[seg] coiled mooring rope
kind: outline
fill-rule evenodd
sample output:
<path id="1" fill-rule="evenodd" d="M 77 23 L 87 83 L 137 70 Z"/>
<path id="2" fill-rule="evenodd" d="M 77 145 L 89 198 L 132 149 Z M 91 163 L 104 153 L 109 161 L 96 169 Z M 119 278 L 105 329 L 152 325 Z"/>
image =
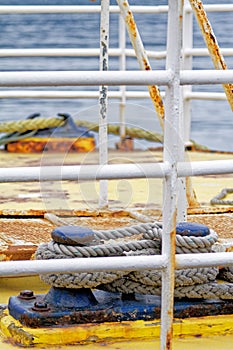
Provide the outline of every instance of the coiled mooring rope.
<path id="1" fill-rule="evenodd" d="M 54 241 L 41 244 L 36 253 L 36 259 L 78 258 L 84 258 L 102 256 L 153 255 L 161 254 L 162 228 L 162 223 L 143 223 L 129 227 L 110 230 L 93 230 L 94 236 L 91 244 L 82 246 L 58 243 Z M 161 272 L 153 270 L 145 271 L 120 271 L 110 272 L 46 274 L 41 276 L 43 281 L 55 287 L 76 288 L 96 288 L 112 292 L 133 293 L 161 295 Z M 229 283 L 221 284 L 216 283 L 216 279 L 219 273 L 219 269 L 217 268 L 195 268 L 175 271 L 175 297 L 180 298 L 202 298 L 233 299 L 233 284 Z M 176 234 L 176 254 L 189 253 L 200 253 L 212 252 L 213 245 L 217 242 L 218 236 L 211 228 L 206 236 L 188 236 Z M 231 274 L 231 270 L 225 270 L 225 276 L 227 271 Z M 222 271 L 222 279 L 224 274 Z M 233 279 L 233 273 L 231 277 Z"/>

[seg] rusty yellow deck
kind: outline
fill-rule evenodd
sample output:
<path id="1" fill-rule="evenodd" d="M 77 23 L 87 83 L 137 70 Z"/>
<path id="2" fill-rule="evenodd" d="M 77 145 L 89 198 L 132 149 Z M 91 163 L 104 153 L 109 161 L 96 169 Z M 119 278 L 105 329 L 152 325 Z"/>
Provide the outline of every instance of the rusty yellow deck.
<path id="1" fill-rule="evenodd" d="M 6 317 L 0 324 L 7 336 L 22 337 L 26 347 L 34 346 L 41 350 L 47 348 L 47 343 L 51 344 L 48 349 L 53 350 L 57 349 L 66 350 L 74 348 L 72 345 L 63 345 L 67 342 L 76 342 L 78 338 L 82 340 L 80 345 L 75 344 L 75 349 L 90 349 L 95 350 L 105 347 L 109 349 L 139 349 L 143 347 L 148 350 L 153 349 L 159 349 L 159 336 L 160 328 L 158 319 L 153 322 L 147 321 L 123 322 L 119 324 L 110 323 L 95 325 L 83 325 L 76 328 L 74 327 L 46 329 L 30 329 L 26 327 L 22 327 L 18 328 L 19 323 L 15 321 L 13 323 L 11 318 Z M 213 350 L 224 350 L 232 344 L 233 338 L 233 317 L 229 316 L 215 316 L 213 317 L 193 318 L 182 320 L 175 320 L 174 325 L 174 349 L 178 350 L 187 349 L 188 346 L 190 350 L 203 349 L 207 346 L 211 346 Z M 21 289 L 29 288 L 34 290 L 37 294 L 44 293 L 48 290 L 48 286 L 44 285 L 37 277 L 7 278 L 1 279 L 0 288 L 0 304 L 6 304 L 10 295 L 17 295 Z M 1 335 L 0 340 L 1 350 L 12 350 L 19 347 L 15 344 L 13 345 Z M 34 338 L 33 345 L 30 345 L 30 337 Z M 134 339 L 140 337 L 141 334 L 142 339 Z M 5 327 L 11 330 L 4 330 Z"/>
<path id="2" fill-rule="evenodd" d="M 59 209 L 97 210 L 98 207 L 99 183 L 86 181 L 72 182 L 64 181 L 60 182 L 50 181 L 51 182 L 40 183 L 32 182 L 22 183 L 0 184 L 1 199 L 0 204 L 0 211 L 19 210 L 42 210 Z M 129 208 L 161 208 L 162 202 L 162 179 L 128 179 L 126 180 L 113 180 L 109 181 L 109 208 L 112 209 L 118 208 L 122 209 Z M 70 153 L 66 154 L 60 153 L 26 154 L 11 154 L 0 150 L 0 167 L 33 166 L 39 166 L 56 165 L 59 167 L 65 164 L 70 165 L 98 164 L 98 152 L 82 153 Z M 193 185 L 199 201 L 202 205 L 209 205 L 211 199 L 224 188 L 232 186 L 233 175 L 217 176 L 200 176 L 192 178 Z M 124 152 L 112 150 L 109 153 L 109 163 L 113 164 L 128 163 L 133 163 L 158 162 L 162 161 L 162 153 L 159 151 L 142 151 Z M 204 160 L 232 159 L 232 154 L 199 152 L 188 152 L 186 155 L 186 160 L 198 161 Z"/>
<path id="3" fill-rule="evenodd" d="M 109 210 L 101 211 L 97 210 L 98 204 L 98 183 L 85 182 L 81 183 L 65 181 L 61 183 L 20 183 L 0 184 L 1 195 L 0 208 L 0 260 L 10 260 L 31 259 L 36 248 L 39 243 L 50 239 L 50 232 L 55 225 L 42 217 L 47 212 L 52 212 L 63 218 L 68 222 L 98 228 L 104 228 L 124 226 L 138 223 L 138 218 L 131 215 L 132 211 L 148 217 L 153 221 L 161 219 L 162 203 L 162 179 L 129 180 L 109 181 Z M 174 322 L 174 350 L 188 349 L 193 350 L 202 350 L 211 345 L 212 349 L 224 350 L 231 345 L 233 340 L 233 319 L 227 315 L 213 318 L 192 319 Z M 116 337 L 117 329 L 115 324 L 99 325 L 92 329 L 86 345 L 75 345 L 75 349 L 101 349 L 105 346 L 109 349 L 159 349 L 159 319 L 154 324 L 150 322 L 141 322 L 120 325 L 125 329 L 123 338 Z M 224 188 L 232 188 L 233 174 L 224 176 L 202 176 L 192 178 L 192 183 L 201 206 L 189 211 L 188 220 L 201 222 L 213 227 L 220 235 L 228 234 L 227 238 L 231 237 L 231 231 L 228 227 L 233 227 L 233 208 L 224 206 L 210 207 L 210 200 Z M 88 154 L 48 154 L 44 155 L 32 154 L 12 154 L 1 152 L 0 166 L 38 166 L 71 164 L 98 164 L 98 155 L 95 151 Z M 5 278 L 0 280 L 0 304 L 6 304 L 9 296 L 18 294 L 21 289 L 32 289 L 39 294 L 47 292 L 48 287 L 40 282 L 38 278 Z M 158 151 L 119 152 L 114 150 L 109 153 L 109 163 L 126 163 L 155 162 L 162 161 L 162 153 Z M 53 337 L 55 345 L 48 347 L 52 350 L 59 349 L 64 350 L 73 349 L 73 346 L 64 345 L 66 339 L 74 336 L 77 341 L 77 328 L 70 332 L 61 329 Z M 191 160 L 203 160 L 232 159 L 232 154 L 189 152 L 186 157 Z M 45 348 L 48 341 L 48 332 L 41 330 L 35 336 L 41 341 L 35 346 L 41 350 Z M 0 350 L 12 350 L 18 347 L 6 341 L 4 337 L 0 337 Z M 134 335 L 141 332 L 145 340 L 132 340 Z M 102 339 L 97 339 L 98 334 L 102 334 Z M 6 324 L 12 321 L 6 317 Z M 106 340 L 106 334 L 109 329 L 109 336 Z M 227 229 L 223 230 L 224 222 Z"/>
<path id="4" fill-rule="evenodd" d="M 43 182 L 7 183 L 0 184 L 0 260 L 15 259 L 27 259 L 31 257 L 38 243 L 50 240 L 50 233 L 54 226 L 50 221 L 44 219 L 44 214 L 50 212 L 55 213 L 59 216 L 63 217 L 69 222 L 78 225 L 90 226 L 96 229 L 102 229 L 136 224 L 139 221 L 130 214 L 137 212 L 152 221 L 161 220 L 162 206 L 162 179 L 138 179 L 128 180 L 112 180 L 108 182 L 109 196 L 109 206 L 107 210 L 99 211 L 98 206 L 99 186 L 98 182 L 54 181 Z M 224 188 L 231 188 L 233 183 L 233 174 L 221 176 L 200 176 L 192 178 L 192 184 L 201 206 L 197 208 L 189 209 L 188 220 L 205 224 L 214 229 L 221 235 L 231 237 L 229 227 L 233 226 L 233 206 L 211 206 L 209 201 Z M 98 152 L 65 154 L 59 153 L 31 154 L 11 154 L 0 150 L 0 167 L 33 166 L 61 165 L 98 164 Z M 109 163 L 127 163 L 162 162 L 162 151 L 141 151 L 125 152 L 109 150 Z M 203 160 L 232 159 L 232 154 L 199 152 L 187 152 L 187 161 L 191 160 L 198 161 Z M 16 250 L 20 245 L 20 257 Z M 229 195 L 228 199 L 232 199 L 233 195 Z"/>

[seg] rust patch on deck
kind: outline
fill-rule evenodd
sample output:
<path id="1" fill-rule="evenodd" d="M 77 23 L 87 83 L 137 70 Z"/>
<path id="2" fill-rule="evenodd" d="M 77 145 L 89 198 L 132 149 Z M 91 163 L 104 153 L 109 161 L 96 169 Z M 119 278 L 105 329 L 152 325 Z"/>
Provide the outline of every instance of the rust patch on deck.
<path id="1" fill-rule="evenodd" d="M 24 154 L 33 153 L 51 152 L 55 153 L 59 152 L 64 154 L 68 152 L 85 152 L 94 151 L 95 147 L 95 142 L 94 138 L 84 138 L 80 137 L 75 139 L 73 138 L 70 139 L 66 138 L 61 139 L 51 138 L 46 139 L 37 137 L 33 138 L 26 138 L 19 141 L 11 142 L 5 146 L 8 152 L 19 153 L 26 153 Z"/>
<path id="2" fill-rule="evenodd" d="M 124 211 L 58 211 L 54 212 L 63 223 L 54 224 L 47 220 L 42 218 L 45 213 L 41 211 L 27 211 L 22 212 L 8 211 L 0 214 L 4 214 L 0 220 L 0 260 L 24 260 L 33 259 L 33 255 L 37 247 L 41 243 L 51 241 L 51 232 L 57 226 L 61 226 L 64 224 L 71 225 L 75 225 L 97 229 L 112 229 L 134 225 L 140 223 L 140 215 L 144 218 L 148 218 L 147 222 L 152 222 L 161 220 L 161 210 L 150 210 L 138 210 L 136 216 L 130 216 L 130 212 Z M 233 227 L 233 207 L 201 207 L 197 208 L 190 208 L 188 211 L 187 221 L 204 224 L 215 231 L 220 238 L 232 238 L 231 228 Z M 36 213 L 39 216 L 36 218 Z M 29 216 L 26 215 L 28 212 Z"/>
<path id="3" fill-rule="evenodd" d="M 34 254 L 37 248 L 37 245 L 17 245 L 1 246 L 0 244 L 0 261 L 19 260 L 30 260 L 34 258 Z"/>

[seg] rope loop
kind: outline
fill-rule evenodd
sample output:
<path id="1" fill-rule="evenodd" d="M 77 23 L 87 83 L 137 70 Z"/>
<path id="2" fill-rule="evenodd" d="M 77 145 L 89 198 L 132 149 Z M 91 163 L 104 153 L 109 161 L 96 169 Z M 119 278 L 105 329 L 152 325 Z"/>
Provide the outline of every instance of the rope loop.
<path id="1" fill-rule="evenodd" d="M 57 228 L 56 235 L 52 233 L 53 241 L 39 245 L 36 254 L 36 259 L 58 259 L 100 257 L 110 256 L 151 255 L 157 255 L 161 254 L 161 247 L 163 231 L 161 222 L 156 222 L 152 223 L 141 223 L 137 225 L 117 229 L 105 230 L 86 230 L 87 236 L 84 233 L 81 238 L 73 243 L 73 237 L 69 238 L 71 243 L 67 244 L 67 236 L 65 245 L 59 237 L 59 242 L 56 241 L 57 233 L 63 231 L 67 226 Z M 70 288 L 96 288 L 111 292 L 134 293 L 161 295 L 161 272 L 154 270 L 147 270 L 143 271 L 126 271 L 62 274 L 45 274 L 41 276 L 43 281 L 55 287 Z M 175 270 L 175 297 L 180 298 L 196 298 L 233 299 L 233 284 L 229 283 L 225 284 L 217 284 L 216 281 L 218 274 L 222 278 L 228 279 L 229 282 L 233 282 L 233 268 L 221 269 L 219 274 L 219 270 L 216 266 L 215 268 L 196 268 L 180 270 Z M 217 233 L 205 226 L 205 233 L 197 231 L 193 233 L 191 225 L 191 229 L 183 232 L 177 231 L 176 238 L 176 254 L 193 253 L 203 253 L 214 252 L 213 247 L 218 239 Z M 75 231 L 75 226 L 69 226 L 69 232 Z M 81 232 L 82 228 L 76 226 L 76 231 Z M 187 223 L 188 228 L 191 223 Z M 75 243 L 79 240 L 79 244 Z"/>

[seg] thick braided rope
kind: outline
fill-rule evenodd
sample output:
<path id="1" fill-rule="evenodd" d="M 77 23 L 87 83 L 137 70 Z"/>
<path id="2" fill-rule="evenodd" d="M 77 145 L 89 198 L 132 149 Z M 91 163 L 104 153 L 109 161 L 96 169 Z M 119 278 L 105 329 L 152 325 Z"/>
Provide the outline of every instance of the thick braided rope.
<path id="1" fill-rule="evenodd" d="M 130 236 L 146 234 L 150 229 L 154 228 L 155 231 L 160 231 L 160 234 L 156 234 L 158 235 L 158 238 L 162 232 L 162 227 L 160 223 L 141 223 L 139 224 L 127 227 L 109 230 L 93 230 L 94 234 L 95 234 L 96 238 L 103 240 L 107 240 L 119 238 L 130 237 Z M 152 238 L 144 236 L 145 239 L 151 239 Z"/>
<path id="2" fill-rule="evenodd" d="M 88 247 L 72 246 L 55 243 L 54 241 L 40 245 L 36 253 L 36 259 L 77 258 L 104 256 L 140 255 L 142 254 L 151 255 L 160 253 L 160 241 L 144 240 L 138 240 L 140 241 L 117 242 L 115 241 L 110 244 L 102 244 Z M 49 274 L 41 276 L 42 280 L 47 283 L 56 287 L 77 288 L 93 288 L 102 283 L 109 283 L 128 273 L 126 272 L 114 272 L 110 273 L 102 272 L 95 272 L 97 273 L 65 274 L 55 274 L 51 275 Z M 145 224 L 133 226 L 127 231 L 123 229 L 119 230 L 119 232 L 111 231 L 103 231 L 97 232 L 96 237 L 101 239 L 112 240 L 113 237 L 117 237 L 121 238 L 133 235 L 138 235 L 140 231 L 140 226 L 145 228 Z"/>
<path id="3" fill-rule="evenodd" d="M 40 245 L 36 253 L 36 259 L 40 260 L 43 259 L 76 258 L 75 257 L 83 258 L 88 257 L 94 257 L 101 256 L 99 257 L 110 256 L 118 256 L 127 255 L 128 252 L 137 252 L 143 249 L 152 248 L 153 250 L 153 254 L 160 254 L 160 242 L 153 241 L 149 240 L 142 240 L 140 241 L 117 242 L 106 245 L 106 244 L 91 246 L 90 247 L 86 246 L 85 247 L 65 245 L 56 243 L 53 241 Z"/>
<path id="4" fill-rule="evenodd" d="M 59 118 L 55 117 L 48 118 L 38 117 L 39 118 L 28 119 L 17 121 L 12 121 L 8 122 L 0 123 L 0 133 L 25 132 L 30 130 L 34 130 L 59 127 L 63 125 L 64 121 Z M 142 139 L 153 142 L 163 143 L 163 135 L 161 134 L 137 128 L 132 128 L 126 127 L 125 131 L 125 135 L 129 137 L 134 138 Z M 98 132 L 99 128 L 98 124 L 85 121 L 77 120 L 79 121 L 75 121 L 76 125 L 88 128 L 88 129 L 93 131 Z M 111 124 L 113 125 L 108 125 L 108 133 L 116 135 L 119 135 L 120 127 L 117 125 Z M 193 145 L 196 149 L 205 149 L 206 151 L 207 147 L 198 144 L 194 141 L 192 141 Z"/>
<path id="5" fill-rule="evenodd" d="M 36 259 L 76 258 L 82 258 L 102 256 L 144 255 L 160 254 L 162 235 L 162 223 L 157 223 L 143 223 L 129 227 L 121 228 L 114 230 L 94 230 L 95 241 L 110 241 L 108 244 L 104 243 L 91 246 L 72 246 L 55 243 L 54 241 L 40 245 L 36 253 Z M 97 287 L 106 291 L 117 292 L 131 293 L 135 292 L 143 294 L 155 294 L 160 295 L 161 291 L 161 271 L 154 271 L 132 272 L 104 272 L 88 273 L 66 274 L 49 274 L 41 276 L 43 281 L 56 287 L 77 288 L 93 288 Z M 206 295 L 209 299 L 216 289 L 216 286 L 206 294 L 201 286 L 208 285 L 214 281 L 218 273 L 218 268 L 201 268 L 199 269 L 188 269 L 179 271 L 175 271 L 175 279 L 176 295 L 182 297 L 183 293 L 187 297 L 193 297 L 193 295 L 199 293 L 199 297 Z M 177 253 L 192 252 L 209 252 L 214 244 L 217 240 L 217 234 L 211 229 L 209 235 L 203 237 L 185 236 L 177 235 L 176 239 L 177 243 Z M 132 236 L 136 237 L 140 240 L 128 241 L 121 240 Z M 221 287 L 221 291 L 228 291 L 224 294 L 229 297 L 230 293 L 229 289 Z M 217 298 L 220 291 L 216 295 Z M 183 292 L 183 288 L 186 288 Z"/>
<path id="6" fill-rule="evenodd" d="M 63 125 L 64 121 L 60 118 L 54 117 L 46 118 L 40 117 L 35 118 L 16 121 L 4 122 L 0 123 L 0 133 L 25 132 L 31 130 L 35 130 L 49 128 L 59 127 Z M 153 132 L 137 128 L 130 128 L 126 127 L 126 136 L 143 139 L 154 142 L 163 142 L 163 135 Z M 85 127 L 90 130 L 98 132 L 99 127 L 98 124 L 80 120 L 74 122 L 79 126 Z M 108 125 L 108 133 L 119 135 L 119 126 L 115 125 Z"/>
<path id="7" fill-rule="evenodd" d="M 233 283 L 233 267 L 231 266 L 229 267 L 227 267 L 220 269 L 219 274 L 219 279 L 225 280 L 229 282 Z"/>
<path id="8" fill-rule="evenodd" d="M 41 275 L 41 279 L 46 283 L 51 285 L 55 287 L 68 288 L 72 288 L 76 289 L 81 288 L 93 288 L 97 287 L 102 284 L 106 285 L 124 276 L 127 272 L 118 271 L 120 272 L 97 272 L 91 273 L 57 274 L 53 274 Z"/>
<path id="9" fill-rule="evenodd" d="M 53 117 L 49 118 L 45 118 L 37 117 L 39 118 L 21 120 L 17 121 L 12 121 L 1 123 L 0 124 L 0 132 L 4 133 L 7 132 L 25 132 L 31 130 L 35 130 L 49 128 L 61 126 L 65 122 L 59 118 Z"/>
<path id="10" fill-rule="evenodd" d="M 192 268 L 194 269 L 176 270 L 175 273 L 175 287 L 190 286 L 190 285 L 207 283 L 209 281 L 214 281 L 218 274 L 218 268 Z M 147 286 L 161 286 L 162 284 L 161 271 L 154 271 L 131 272 L 128 277 L 134 281 L 141 283 Z"/>
<path id="11" fill-rule="evenodd" d="M 203 299 L 201 298 L 210 299 L 219 299 L 226 300 L 233 299 L 233 283 L 220 284 L 214 282 L 210 283 L 200 284 L 189 286 L 176 287 L 174 291 L 174 298 L 196 298 Z M 123 278 L 116 280 L 110 284 L 103 284 L 97 287 L 100 289 L 111 292 L 134 293 L 144 294 L 161 295 L 161 287 L 151 286 L 145 286 L 138 282 L 132 281 L 125 277 Z M 124 283 L 121 283 L 123 279 Z"/>
<path id="12" fill-rule="evenodd" d="M 106 291 L 113 292 L 133 293 L 161 295 L 161 290 L 160 288 L 162 284 L 161 279 L 161 271 L 144 271 L 142 272 L 132 272 L 126 276 L 118 279 L 108 284 L 101 284 L 98 288 Z M 218 273 L 218 268 L 196 268 L 194 269 L 190 269 L 175 271 L 175 288 L 179 287 L 178 290 L 182 290 L 186 285 L 192 290 L 196 284 L 203 285 L 209 282 L 215 281 Z M 184 296 L 188 297 L 188 293 Z"/>
<path id="13" fill-rule="evenodd" d="M 217 242 L 218 237 L 216 233 L 212 230 L 210 229 L 210 234 L 204 237 L 200 236 L 201 237 L 176 235 L 176 252 L 177 254 L 198 253 L 202 253 L 211 252 L 213 244 Z M 160 230 L 154 227 L 151 227 L 153 228 L 149 230 L 142 236 L 146 239 L 155 239 L 162 240 L 162 230 Z"/>
<path id="14" fill-rule="evenodd" d="M 188 297 L 189 298 L 195 298 L 216 299 L 222 299 L 224 300 L 229 299 L 233 299 L 233 283 L 229 283 L 219 284 L 215 282 L 211 283 L 209 283 L 197 285 L 193 286 L 179 287 L 175 289 L 175 297 L 182 298 Z"/>
<path id="15" fill-rule="evenodd" d="M 127 227 L 115 229 L 105 230 L 93 230 L 96 238 L 104 241 L 112 239 L 128 237 L 138 235 L 142 237 L 147 240 L 155 240 L 162 241 L 162 222 L 152 222 L 150 223 L 142 223 L 135 225 Z M 176 235 L 176 254 L 191 253 L 200 253 L 211 252 L 213 244 L 217 242 L 218 237 L 216 233 L 211 229 L 209 235 L 204 237 L 186 236 Z M 67 225 L 67 222 L 59 218 L 56 222 L 56 224 L 63 224 Z M 51 216 L 51 214 L 48 215 Z"/>

